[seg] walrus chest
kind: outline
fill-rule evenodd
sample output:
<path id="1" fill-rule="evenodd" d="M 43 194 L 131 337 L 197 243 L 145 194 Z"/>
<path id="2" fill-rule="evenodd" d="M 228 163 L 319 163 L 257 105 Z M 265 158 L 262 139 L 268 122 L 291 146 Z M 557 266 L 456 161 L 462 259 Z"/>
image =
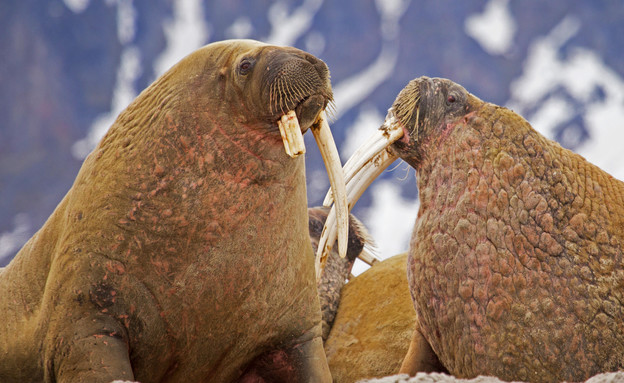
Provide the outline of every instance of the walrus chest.
<path id="1" fill-rule="evenodd" d="M 307 209 L 305 197 L 305 183 L 302 176 L 282 180 L 281 184 L 256 185 L 227 182 L 222 179 L 206 180 L 195 188 L 177 187 L 155 194 L 153 199 L 144 198 L 139 206 L 121 218 L 129 230 L 111 230 L 111 251 L 122 260 L 126 273 L 120 279 L 117 298 L 122 311 L 131 301 L 137 312 L 152 314 L 139 316 L 143 318 L 141 326 L 130 322 L 131 338 L 142 344 L 139 339 L 150 339 L 154 342 L 168 344 L 167 361 L 176 361 L 179 375 L 191 371 L 199 377 L 221 368 L 219 360 L 229 360 L 233 368 L 249 360 L 259 348 L 274 346 L 278 339 L 299 337 L 302 331 L 314 328 L 320 319 L 314 281 L 313 256 L 308 234 Z M 179 360 L 190 353 L 203 359 L 200 367 Z M 150 355 L 147 347 L 142 355 Z"/>

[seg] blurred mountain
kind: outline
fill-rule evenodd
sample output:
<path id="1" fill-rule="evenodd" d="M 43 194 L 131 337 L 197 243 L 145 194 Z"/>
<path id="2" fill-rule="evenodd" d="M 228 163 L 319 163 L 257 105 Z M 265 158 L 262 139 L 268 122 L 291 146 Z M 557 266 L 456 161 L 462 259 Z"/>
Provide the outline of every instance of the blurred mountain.
<path id="1" fill-rule="evenodd" d="M 151 1 L 115 0 L 6 0 L 0 3 L 0 18 L 4 31 L 0 36 L 0 172 L 0 266 L 7 264 L 27 239 L 39 229 L 69 189 L 84 158 L 125 106 L 159 75 L 185 55 L 208 42 L 231 38 L 252 38 L 276 44 L 297 46 L 322 58 L 331 69 L 337 109 L 332 126 L 343 160 L 379 125 L 400 89 L 411 79 L 422 75 L 450 78 L 484 100 L 511 107 L 530 121 L 537 130 L 582 154 L 620 179 L 624 179 L 624 163 L 619 152 L 624 136 L 624 2 L 620 1 L 591 2 L 580 0 L 492 0 L 486 1 L 348 0 L 332 2 L 320 0 L 246 1 L 155 0 Z M 367 191 L 354 211 L 370 228 L 384 258 L 405 249 L 417 209 L 417 195 L 413 173 L 402 163 Z M 313 148 L 307 152 L 309 205 L 319 204 L 328 184 L 319 154 Z M 314 147 L 308 136 L 308 148 Z"/>

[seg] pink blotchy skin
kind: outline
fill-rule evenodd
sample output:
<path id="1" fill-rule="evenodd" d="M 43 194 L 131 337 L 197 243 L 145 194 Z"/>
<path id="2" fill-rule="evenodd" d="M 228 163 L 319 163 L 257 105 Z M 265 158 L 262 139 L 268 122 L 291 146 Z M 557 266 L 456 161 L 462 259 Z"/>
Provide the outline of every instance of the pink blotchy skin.
<path id="1" fill-rule="evenodd" d="M 600 372 L 614 371 L 624 367 L 624 269 L 622 256 L 624 249 L 624 184 L 576 154 L 541 136 L 521 117 L 509 110 L 480 100 L 449 80 L 423 78 L 412 81 L 399 95 L 393 106 L 412 135 L 409 145 L 397 142 L 392 149 L 417 170 L 420 207 L 410 246 L 408 266 L 409 282 L 418 318 L 417 328 L 424 336 L 443 365 L 458 378 L 493 374 L 505 380 L 544 381 L 582 381 Z M 416 105 L 420 108 L 417 135 L 415 127 L 416 112 L 405 110 Z"/>
<path id="2" fill-rule="evenodd" d="M 304 156 L 294 159 L 286 156 L 276 122 L 284 111 L 295 108 L 304 131 L 332 96 L 328 70 L 323 62 L 298 49 L 271 46 L 248 40 L 213 43 L 189 55 L 145 90 L 121 115 L 82 167 L 72 188 L 40 231 L 24 247 L 10 265 L 0 273 L 0 311 L 4 317 L 0 332 L 0 382 L 108 382 L 118 379 L 148 382 L 309 381 L 331 381 L 320 337 L 320 311 L 314 275 L 314 258 L 309 240 Z M 294 86 L 298 78 L 309 81 L 298 94 L 284 95 L 270 85 L 276 81 Z"/>

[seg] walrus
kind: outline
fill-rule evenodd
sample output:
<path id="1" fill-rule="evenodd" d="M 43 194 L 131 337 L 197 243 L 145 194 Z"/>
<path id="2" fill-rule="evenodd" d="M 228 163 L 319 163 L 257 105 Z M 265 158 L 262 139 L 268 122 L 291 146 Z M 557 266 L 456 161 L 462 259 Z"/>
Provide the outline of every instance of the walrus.
<path id="1" fill-rule="evenodd" d="M 210 44 L 188 55 L 141 93 L 121 114 L 81 168 L 73 185 L 41 229 L 30 239 L 0 275 L 0 311 L 4 316 L 0 332 L 0 382 L 108 382 L 116 380 L 137 380 L 143 382 L 193 382 L 332 381 L 321 341 L 320 311 L 315 281 L 314 257 L 309 239 L 305 174 L 301 134 L 312 129 L 322 146 L 333 147 L 323 110 L 333 100 L 328 68 L 320 59 L 294 48 L 273 46 L 250 40 L 232 40 Z M 340 162 L 326 165 L 338 171 L 333 180 L 342 178 Z"/>
<path id="2" fill-rule="evenodd" d="M 341 257 L 338 251 L 334 248 L 330 248 L 330 252 L 327 257 L 326 265 L 319 280 L 317 280 L 317 287 L 321 309 L 322 325 L 322 341 L 326 341 L 335 319 L 338 307 L 342 300 L 342 290 L 344 285 L 352 276 L 351 272 L 357 258 L 370 266 L 378 262 L 375 243 L 364 224 L 354 215 L 350 213 L 348 235 L 347 252 L 345 257 Z M 322 235 L 330 208 L 322 206 L 308 208 L 310 241 L 314 252 L 318 250 L 319 240 Z"/>
<path id="3" fill-rule="evenodd" d="M 481 375 L 494 375 L 504 380 L 545 381 L 582 381 L 597 373 L 614 371 L 624 367 L 624 269 L 622 257 L 624 246 L 624 184 L 582 157 L 539 134 L 521 116 L 506 108 L 482 101 L 459 85 L 447 79 L 421 77 L 412 81 L 397 95 L 383 125 L 374 137 L 378 150 L 363 150 L 366 155 L 350 159 L 344 167 L 348 195 L 357 195 L 385 165 L 399 157 L 416 170 L 420 205 L 409 248 L 408 279 L 417 318 L 414 339 L 424 339 L 444 367 L 455 376 L 469 378 Z M 407 357 L 413 360 L 428 359 L 414 346 Z M 418 364 L 406 359 L 401 372 L 413 373 Z"/>
<path id="4" fill-rule="evenodd" d="M 352 383 L 367 378 L 380 378 L 398 373 L 409 346 L 416 317 L 408 285 L 406 267 L 407 253 L 403 253 L 374 264 L 368 269 L 348 282 L 342 289 L 337 312 L 325 345 L 327 359 L 335 383 Z M 429 369 L 436 370 L 441 368 L 436 358 L 437 363 Z"/>

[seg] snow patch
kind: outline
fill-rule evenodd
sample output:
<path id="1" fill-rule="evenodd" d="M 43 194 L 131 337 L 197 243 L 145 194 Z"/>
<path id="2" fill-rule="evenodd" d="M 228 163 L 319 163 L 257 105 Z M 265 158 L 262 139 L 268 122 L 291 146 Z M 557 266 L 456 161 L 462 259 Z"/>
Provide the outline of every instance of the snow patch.
<path id="1" fill-rule="evenodd" d="M 334 117 L 336 121 L 349 110 L 359 104 L 392 75 L 398 59 L 400 34 L 398 32 L 401 18 L 409 6 L 410 0 L 394 0 L 390 1 L 376 0 L 377 9 L 380 14 L 381 22 L 380 30 L 383 43 L 380 53 L 373 63 L 358 73 L 344 80 L 333 86 L 335 103 L 337 108 Z"/>
<path id="2" fill-rule="evenodd" d="M 391 76 L 398 59 L 398 44 L 384 44 L 380 53 L 374 62 L 369 66 L 360 72 L 340 82 L 333 87 L 334 93 L 334 98 L 337 110 L 333 117 L 338 120 L 342 115 L 355 106 L 359 104 L 367 97 L 381 84 Z"/>
<path id="3" fill-rule="evenodd" d="M 340 148 L 340 154 L 343 161 L 346 162 L 353 154 L 383 123 L 384 117 L 373 104 L 368 104 L 368 103 L 361 106 L 358 116 L 352 125 L 347 128 L 347 134 Z"/>
<path id="4" fill-rule="evenodd" d="M 330 187 L 327 173 L 324 167 L 322 169 L 318 169 L 310 171 L 307 175 L 306 180 L 307 185 L 308 195 L 313 196 L 319 196 L 319 198 L 324 198 Z M 305 145 L 309 147 L 308 143 Z"/>
<path id="5" fill-rule="evenodd" d="M 311 27 L 313 19 L 323 3 L 323 0 L 305 0 L 301 6 L 297 8 L 290 14 L 288 10 L 288 3 L 282 1 L 278 1 L 272 4 L 268 11 L 268 18 L 271 25 L 271 34 L 263 40 L 270 44 L 284 46 L 294 46 L 295 42 Z"/>
<path id="6" fill-rule="evenodd" d="M 486 52 L 492 55 L 502 55 L 508 52 L 513 45 L 513 41 L 517 28 L 509 7 L 509 0 L 490 0 L 486 5 L 482 14 L 475 14 L 467 17 L 464 25 L 466 34 L 476 40 Z"/>
<path id="7" fill-rule="evenodd" d="M 412 0 L 375 0 L 376 7 L 381 17 L 381 35 L 386 40 L 394 40 L 398 38 L 400 28 L 399 20 L 405 12 Z"/>
<path id="8" fill-rule="evenodd" d="M 530 45 L 522 76 L 511 83 L 511 103 L 524 109 L 530 108 L 539 103 L 541 99 L 559 85 L 565 85 L 574 86 L 566 74 L 562 71 L 569 67 L 569 63 L 560 59 L 560 49 L 567 41 L 577 33 L 580 28 L 580 22 L 576 18 L 569 16 L 559 23 L 547 36 L 537 39 Z"/>
<path id="9" fill-rule="evenodd" d="M 534 128 L 546 136 L 553 138 L 556 136 L 556 127 L 563 123 L 565 123 L 570 115 L 574 112 L 573 109 L 569 103 L 559 97 L 552 97 L 546 98 L 538 111 L 531 116 L 531 123 Z"/>
<path id="10" fill-rule="evenodd" d="M 72 154 L 76 159 L 83 160 L 92 151 L 114 122 L 120 112 L 124 110 L 137 95 L 134 85 L 135 81 L 140 75 L 142 70 L 140 64 L 141 60 L 138 48 L 132 46 L 124 49 L 122 53 L 120 65 L 117 74 L 117 78 L 112 100 L 111 111 L 102 115 L 98 116 L 91 126 L 87 135 L 84 139 L 77 141 L 72 147 Z"/>
<path id="11" fill-rule="evenodd" d="M 13 229 L 9 232 L 0 233 L 0 263 L 11 257 L 27 242 L 31 235 L 31 226 L 27 214 L 23 213 L 15 215 L 13 222 Z"/>
<path id="12" fill-rule="evenodd" d="M 506 105 L 528 119 L 539 132 L 554 140 L 559 132 L 564 138 L 579 142 L 579 129 L 573 120 L 578 117 L 584 124 L 589 137 L 578 146 L 574 150 L 618 179 L 624 180 L 624 167 L 621 160 L 621 142 L 624 142 L 624 130 L 616 124 L 624 119 L 624 79 L 604 62 L 601 57 L 589 49 L 577 47 L 569 50 L 569 55 L 562 55 L 561 49 L 581 28 L 580 20 L 568 15 L 548 35 L 535 40 L 530 47 L 523 74 L 511 83 L 511 98 Z"/>
<path id="13" fill-rule="evenodd" d="M 173 19 L 165 21 L 163 26 L 167 43 L 165 49 L 154 62 L 154 69 L 156 76 L 160 76 L 176 63 L 184 57 L 205 44 L 209 39 L 209 27 L 204 20 L 204 12 L 202 1 L 198 0 L 178 0 L 173 3 Z"/>
<path id="14" fill-rule="evenodd" d="M 130 43 L 134 40 L 136 32 L 136 10 L 133 5 L 133 0 L 117 0 L 117 30 L 118 38 L 122 45 L 126 45 Z"/>
<path id="15" fill-rule="evenodd" d="M 136 22 L 137 14 L 133 4 L 133 0 L 107 0 L 106 4 L 110 6 L 117 5 L 117 37 L 123 47 L 116 79 L 110 111 L 97 117 L 90 127 L 86 137 L 74 143 L 71 149 L 72 155 L 79 160 L 83 160 L 92 151 L 114 122 L 117 116 L 137 95 L 134 84 L 142 72 L 140 50 L 131 44 L 135 38 L 137 26 Z"/>
<path id="16" fill-rule="evenodd" d="M 385 259 L 408 250 L 410 238 L 417 215 L 419 204 L 417 199 L 404 198 L 401 194 L 401 185 L 391 180 L 377 180 L 371 187 L 372 197 L 370 206 L 365 209 L 361 219 L 376 242 L 380 258 Z"/>
<path id="17" fill-rule="evenodd" d="M 240 16 L 225 30 L 224 35 L 229 39 L 244 39 L 250 37 L 254 29 L 250 19 L 245 16 Z"/>
<path id="18" fill-rule="evenodd" d="M 325 48 L 326 42 L 324 36 L 319 32 L 314 31 L 309 33 L 306 37 L 304 42 L 305 46 L 305 50 L 311 54 L 317 56 L 321 55 Z"/>
<path id="19" fill-rule="evenodd" d="M 88 0 L 63 0 L 63 2 L 68 9 L 69 9 L 76 14 L 82 13 L 88 6 L 90 1 Z"/>

